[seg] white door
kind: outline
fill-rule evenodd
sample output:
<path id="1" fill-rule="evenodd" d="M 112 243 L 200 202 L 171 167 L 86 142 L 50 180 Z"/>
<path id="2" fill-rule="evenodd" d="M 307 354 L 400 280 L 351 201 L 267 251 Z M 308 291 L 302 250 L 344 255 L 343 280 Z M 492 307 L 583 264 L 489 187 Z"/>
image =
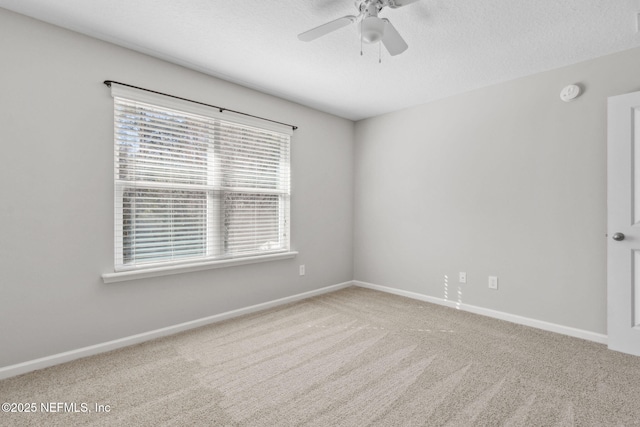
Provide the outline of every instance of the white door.
<path id="1" fill-rule="evenodd" d="M 607 259 L 608 315 L 608 344 L 610 349 L 640 356 L 640 91 L 608 98 L 608 228 Z"/>

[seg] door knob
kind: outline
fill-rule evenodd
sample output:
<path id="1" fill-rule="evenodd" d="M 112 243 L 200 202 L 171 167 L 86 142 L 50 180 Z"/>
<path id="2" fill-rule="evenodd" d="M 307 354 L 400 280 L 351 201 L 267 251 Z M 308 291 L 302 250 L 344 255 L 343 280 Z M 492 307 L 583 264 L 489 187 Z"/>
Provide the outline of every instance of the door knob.
<path id="1" fill-rule="evenodd" d="M 621 241 L 625 239 L 625 235 L 622 233 L 618 232 L 618 233 L 613 234 L 612 239 L 616 241 Z"/>

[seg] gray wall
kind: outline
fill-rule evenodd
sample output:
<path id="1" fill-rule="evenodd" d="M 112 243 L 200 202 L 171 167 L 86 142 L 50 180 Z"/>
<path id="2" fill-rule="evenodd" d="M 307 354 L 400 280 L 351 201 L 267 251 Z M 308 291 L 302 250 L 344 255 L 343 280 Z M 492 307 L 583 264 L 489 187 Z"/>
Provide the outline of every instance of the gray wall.
<path id="1" fill-rule="evenodd" d="M 354 275 L 357 280 L 441 298 L 447 299 L 598 333 L 606 333 L 606 97 L 640 89 L 640 50 L 636 49 L 490 87 L 398 112 L 356 123 Z M 571 83 L 583 84 L 584 94 L 571 104 L 559 100 L 560 89 Z M 499 291 L 488 290 L 488 275 L 499 276 Z M 458 271 L 467 271 L 468 283 L 458 288 Z"/>
<path id="2" fill-rule="evenodd" d="M 352 280 L 353 160 L 354 123 L 223 81 L 0 9 L 0 139 L 1 143 L 0 172 L 0 367 L 112 340 Z M 104 285 L 99 275 L 113 270 L 113 101 L 108 88 L 101 83 L 108 78 L 299 125 L 292 142 L 292 245 L 300 254 L 295 259 Z M 306 264 L 306 276 L 298 277 L 298 264 Z"/>

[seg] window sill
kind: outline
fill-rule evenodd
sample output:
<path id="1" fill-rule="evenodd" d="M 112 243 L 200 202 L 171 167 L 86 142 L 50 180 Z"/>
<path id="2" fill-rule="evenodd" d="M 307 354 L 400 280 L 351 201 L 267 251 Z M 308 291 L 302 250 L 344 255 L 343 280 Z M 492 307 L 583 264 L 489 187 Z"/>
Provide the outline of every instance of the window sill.
<path id="1" fill-rule="evenodd" d="M 110 273 L 104 273 L 102 276 L 104 283 L 112 283 L 154 277 L 177 274 L 219 268 L 264 262 L 294 258 L 299 253 L 294 251 L 288 252 L 224 260 L 220 260 L 159 267 Z"/>

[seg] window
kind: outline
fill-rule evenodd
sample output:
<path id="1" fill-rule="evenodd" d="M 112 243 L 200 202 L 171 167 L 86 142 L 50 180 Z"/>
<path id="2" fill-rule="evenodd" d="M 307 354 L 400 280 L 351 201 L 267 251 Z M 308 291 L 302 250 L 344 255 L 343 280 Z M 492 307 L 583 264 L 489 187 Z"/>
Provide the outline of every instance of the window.
<path id="1" fill-rule="evenodd" d="M 115 271 L 121 271 L 188 263 L 222 260 L 290 251 L 289 230 L 290 180 L 289 148 L 292 129 L 287 127 L 229 113 L 220 113 L 215 109 L 114 84 L 111 89 L 114 99 L 115 195 Z"/>

